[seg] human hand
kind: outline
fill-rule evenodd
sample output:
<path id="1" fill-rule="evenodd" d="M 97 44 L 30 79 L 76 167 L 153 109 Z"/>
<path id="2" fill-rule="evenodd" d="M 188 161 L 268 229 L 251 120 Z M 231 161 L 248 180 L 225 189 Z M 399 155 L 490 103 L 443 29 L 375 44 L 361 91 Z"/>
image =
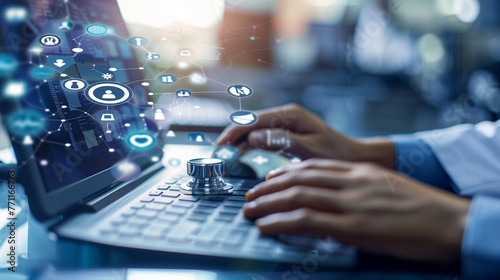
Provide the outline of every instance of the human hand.
<path id="1" fill-rule="evenodd" d="M 286 167 L 269 174 L 269 179 L 248 192 L 247 197 L 248 203 L 244 208 L 245 217 L 256 219 L 256 224 L 263 234 L 301 234 L 322 237 L 330 237 L 342 243 L 354 245 L 363 250 L 416 260 L 439 261 L 449 261 L 459 258 L 462 236 L 469 205 L 469 200 L 431 187 L 376 165 L 364 163 L 354 163 L 331 160 L 318 160 L 314 159 Z"/>
<path id="2" fill-rule="evenodd" d="M 257 113 L 258 120 L 255 124 L 248 126 L 240 126 L 232 125 L 225 129 L 217 141 L 216 145 L 233 145 L 245 139 L 251 147 L 272 150 L 281 150 L 286 148 L 288 152 L 298 155 L 304 159 L 316 157 L 354 161 L 369 161 L 377 163 L 389 168 L 393 168 L 395 159 L 394 145 L 390 140 L 383 138 L 359 140 L 350 138 L 332 129 L 319 117 L 300 106 L 291 104 Z M 272 139 L 287 139 L 287 143 L 273 144 Z"/>

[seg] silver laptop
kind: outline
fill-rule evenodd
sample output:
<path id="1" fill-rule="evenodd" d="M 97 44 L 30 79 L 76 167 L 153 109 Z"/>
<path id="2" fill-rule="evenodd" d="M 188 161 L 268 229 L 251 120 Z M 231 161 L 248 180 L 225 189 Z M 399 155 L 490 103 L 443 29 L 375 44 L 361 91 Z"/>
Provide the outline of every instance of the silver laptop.
<path id="1" fill-rule="evenodd" d="M 223 195 L 187 195 L 180 192 L 180 186 L 190 179 L 186 174 L 186 160 L 211 157 L 214 149 L 213 143 L 221 129 L 220 114 L 228 115 L 227 106 L 215 99 L 204 102 L 205 111 L 202 122 L 185 123 L 165 129 L 156 121 L 166 119 L 154 114 L 169 113 L 153 107 L 140 71 L 118 71 L 114 69 L 139 69 L 136 59 L 117 3 L 113 0 L 73 0 L 68 2 L 52 0 L 8 0 L 2 2 L 4 6 L 26 7 L 32 17 L 28 21 L 1 23 L 2 42 L 20 62 L 16 78 L 26 89 L 22 97 L 2 98 L 2 109 L 19 165 L 18 178 L 22 176 L 32 213 L 41 221 L 59 219 L 52 229 L 60 239 L 103 248 L 104 252 L 115 250 L 136 264 L 145 261 L 152 266 L 159 266 L 181 259 L 186 260 L 193 267 L 199 267 L 203 263 L 213 263 L 223 267 L 231 260 L 238 260 L 238 266 L 244 268 L 251 262 L 274 264 L 281 263 L 301 263 L 311 257 L 321 257 L 320 266 L 349 267 L 355 263 L 355 251 L 331 241 L 294 236 L 261 236 L 251 220 L 244 218 L 241 208 L 245 202 L 245 193 L 259 182 L 250 166 L 234 161 L 227 168 L 232 177 L 223 179 L 234 186 L 232 193 Z M 124 104 L 110 106 L 107 102 L 116 97 L 112 89 L 116 83 L 127 86 L 134 94 Z M 105 93 L 101 96 L 102 104 L 91 102 L 93 92 L 83 89 L 96 85 L 104 87 Z"/>

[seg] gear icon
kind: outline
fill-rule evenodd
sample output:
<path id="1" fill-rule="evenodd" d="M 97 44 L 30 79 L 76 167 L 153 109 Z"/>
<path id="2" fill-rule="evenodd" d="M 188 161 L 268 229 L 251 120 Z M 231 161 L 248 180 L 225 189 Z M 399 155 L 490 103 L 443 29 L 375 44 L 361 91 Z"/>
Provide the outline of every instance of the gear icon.
<path id="1" fill-rule="evenodd" d="M 102 79 L 103 78 L 107 80 L 114 78 L 113 77 L 113 75 L 109 73 L 106 73 L 102 75 Z"/>

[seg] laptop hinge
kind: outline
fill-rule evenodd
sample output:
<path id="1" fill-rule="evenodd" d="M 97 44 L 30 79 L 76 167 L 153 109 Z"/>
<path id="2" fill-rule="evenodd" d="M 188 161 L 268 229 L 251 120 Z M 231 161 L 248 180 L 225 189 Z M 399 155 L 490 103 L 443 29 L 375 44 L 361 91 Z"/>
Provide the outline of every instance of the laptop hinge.
<path id="1" fill-rule="evenodd" d="M 160 162 L 150 167 L 143 171 L 141 177 L 133 181 L 125 183 L 122 183 L 110 188 L 103 193 L 96 196 L 90 198 L 85 202 L 83 204 L 81 209 L 84 211 L 90 211 L 95 212 L 100 210 L 122 197 L 129 192 L 150 178 L 154 175 L 160 170 L 165 167 Z"/>

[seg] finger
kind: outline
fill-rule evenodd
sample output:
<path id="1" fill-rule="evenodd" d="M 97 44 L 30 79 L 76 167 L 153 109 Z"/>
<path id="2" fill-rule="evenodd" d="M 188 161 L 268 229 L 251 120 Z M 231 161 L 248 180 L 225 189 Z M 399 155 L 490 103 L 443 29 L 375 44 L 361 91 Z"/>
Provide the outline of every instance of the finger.
<path id="1" fill-rule="evenodd" d="M 353 165 L 352 163 L 345 161 L 325 159 L 310 159 L 305 161 L 287 166 L 281 167 L 277 169 L 270 171 L 266 177 L 266 180 L 280 176 L 288 172 L 299 172 L 303 170 L 309 170 L 313 169 L 324 170 L 331 170 L 348 171 L 352 169 Z"/>
<path id="2" fill-rule="evenodd" d="M 257 220 L 256 225 L 263 235 L 298 234 L 319 237 L 325 237 L 332 236 L 334 239 L 337 234 L 344 235 L 344 222 L 342 216 L 329 213 L 325 213 L 309 209 L 302 208 L 288 212 L 273 214 Z"/>
<path id="3" fill-rule="evenodd" d="M 245 205 L 244 209 L 244 215 L 248 218 L 254 219 L 281 212 L 286 212 L 302 208 L 306 208 L 324 212 L 338 213 L 346 211 L 349 206 L 341 199 L 336 191 L 307 186 L 295 186 L 286 190 L 261 197 Z"/>
<path id="4" fill-rule="evenodd" d="M 298 105 L 287 105 L 256 113 L 257 117 L 257 121 L 254 124 L 247 126 L 230 125 L 224 130 L 216 141 L 216 145 L 229 145 L 233 144 L 253 130 L 261 128 L 281 128 L 291 130 L 293 131 L 299 119 L 299 114 Z"/>
<path id="5" fill-rule="evenodd" d="M 247 192 L 246 197 L 247 201 L 253 201 L 259 197 L 284 190 L 296 185 L 304 185 L 316 187 L 339 189 L 341 186 L 345 185 L 348 179 L 347 175 L 343 171 L 321 170 L 307 170 L 300 172 L 290 172 L 259 184 L 255 187 Z"/>

